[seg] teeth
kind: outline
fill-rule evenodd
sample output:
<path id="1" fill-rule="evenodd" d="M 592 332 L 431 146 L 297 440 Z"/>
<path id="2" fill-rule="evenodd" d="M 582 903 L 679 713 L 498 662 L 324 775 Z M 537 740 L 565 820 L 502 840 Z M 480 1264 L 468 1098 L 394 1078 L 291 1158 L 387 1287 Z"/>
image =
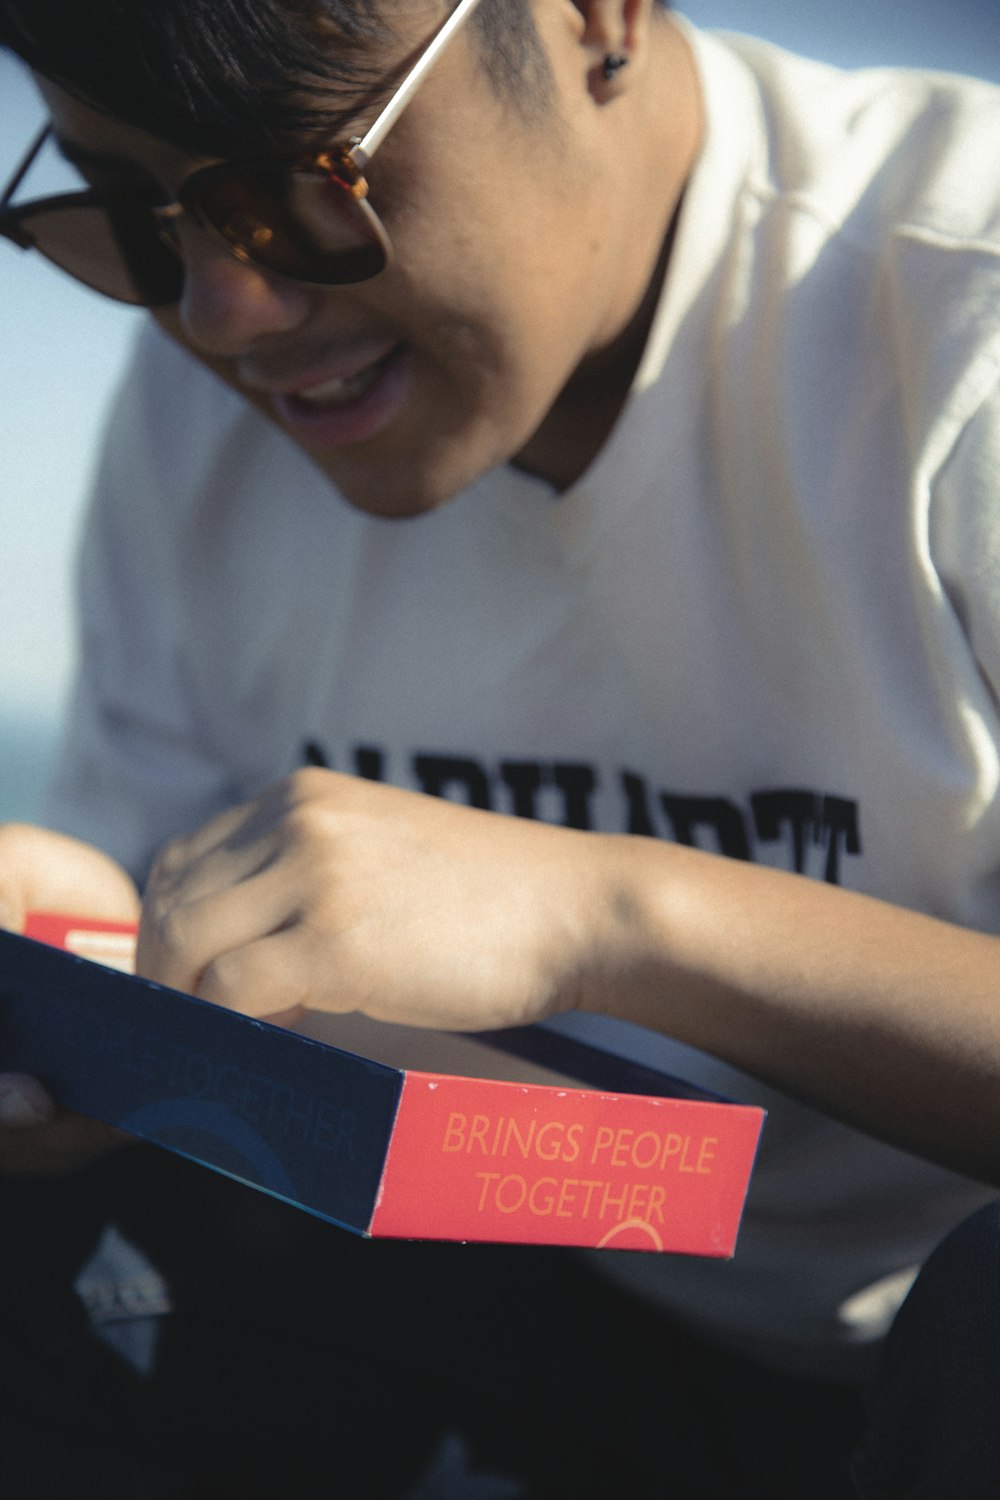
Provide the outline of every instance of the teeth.
<path id="1" fill-rule="evenodd" d="M 297 393 L 297 399 L 307 404 L 320 405 L 343 404 L 355 399 L 374 383 L 381 367 L 378 363 L 350 376 L 335 378 L 325 383 Z"/>

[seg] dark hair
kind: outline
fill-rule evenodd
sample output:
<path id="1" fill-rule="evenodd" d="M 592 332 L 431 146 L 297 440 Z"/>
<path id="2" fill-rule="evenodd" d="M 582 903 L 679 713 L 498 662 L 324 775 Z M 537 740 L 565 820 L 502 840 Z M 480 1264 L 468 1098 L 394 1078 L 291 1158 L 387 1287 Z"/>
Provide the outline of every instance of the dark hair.
<path id="1" fill-rule="evenodd" d="M 391 51 L 393 32 L 377 0 L 0 0 L 0 45 L 16 53 L 33 69 L 100 109 L 186 149 L 225 155 L 296 148 L 306 139 L 333 133 L 366 101 L 384 93 L 390 81 L 378 63 L 381 50 Z M 496 91 L 515 93 L 535 108 L 548 95 L 549 73 L 527 0 L 486 0 L 469 22 L 476 29 L 485 74 Z"/>

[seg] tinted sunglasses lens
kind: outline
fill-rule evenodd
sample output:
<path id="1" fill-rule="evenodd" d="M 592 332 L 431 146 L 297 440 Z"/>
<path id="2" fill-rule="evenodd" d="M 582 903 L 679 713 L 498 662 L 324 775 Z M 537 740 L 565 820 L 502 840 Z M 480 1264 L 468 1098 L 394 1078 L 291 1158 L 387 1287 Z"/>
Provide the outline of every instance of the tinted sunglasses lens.
<path id="1" fill-rule="evenodd" d="M 289 279 L 323 285 L 343 285 L 367 280 L 378 274 L 387 264 L 387 245 L 373 213 L 325 173 L 305 171 L 290 174 L 280 169 L 242 172 L 228 167 L 216 171 L 209 169 L 191 184 L 191 207 L 229 242 L 237 256 Z"/>
<path id="2" fill-rule="evenodd" d="M 146 205 L 125 199 L 102 206 L 51 208 L 24 215 L 20 222 L 39 252 L 75 278 L 99 292 L 120 301 L 142 306 L 164 306 L 179 300 L 182 282 L 182 264 Z"/>

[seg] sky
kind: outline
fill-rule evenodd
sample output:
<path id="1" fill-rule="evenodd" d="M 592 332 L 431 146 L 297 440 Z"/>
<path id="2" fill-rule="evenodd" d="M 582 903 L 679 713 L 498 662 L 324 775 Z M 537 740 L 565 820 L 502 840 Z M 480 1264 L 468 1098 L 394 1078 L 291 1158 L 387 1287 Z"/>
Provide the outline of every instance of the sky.
<path id="1" fill-rule="evenodd" d="M 0 578 L 0 817 L 10 815 L 15 774 L 27 785 L 46 759 L 53 725 L 72 665 L 71 558 L 85 492 L 100 434 L 102 413 L 143 314 L 106 302 L 0 240 Z M 690 0 L 678 8 L 699 24 L 754 32 L 797 50 L 843 64 L 896 63 L 967 72 L 1000 79 L 1000 0 L 766 0 Z M 12 60 L 0 55 L 0 180 L 7 177 L 45 114 L 31 84 Z M 15 755 L 25 758 L 23 726 L 28 723 L 37 749 L 18 770 Z M 20 749 L 15 752 L 12 726 L 21 726 Z"/>

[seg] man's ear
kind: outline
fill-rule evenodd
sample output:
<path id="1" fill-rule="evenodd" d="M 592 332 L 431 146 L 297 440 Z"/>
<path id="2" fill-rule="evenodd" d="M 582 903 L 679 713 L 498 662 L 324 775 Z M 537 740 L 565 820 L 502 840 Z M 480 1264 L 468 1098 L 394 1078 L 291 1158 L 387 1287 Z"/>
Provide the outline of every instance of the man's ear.
<path id="1" fill-rule="evenodd" d="M 631 55 L 644 43 L 649 22 L 649 14 L 653 0 L 571 0 L 583 21 L 582 41 L 600 54 Z"/>
<path id="2" fill-rule="evenodd" d="M 593 56 L 592 78 L 594 91 L 609 94 L 616 92 L 624 81 L 623 70 L 639 56 L 646 46 L 654 0 L 571 0 L 582 21 L 579 41 Z"/>

